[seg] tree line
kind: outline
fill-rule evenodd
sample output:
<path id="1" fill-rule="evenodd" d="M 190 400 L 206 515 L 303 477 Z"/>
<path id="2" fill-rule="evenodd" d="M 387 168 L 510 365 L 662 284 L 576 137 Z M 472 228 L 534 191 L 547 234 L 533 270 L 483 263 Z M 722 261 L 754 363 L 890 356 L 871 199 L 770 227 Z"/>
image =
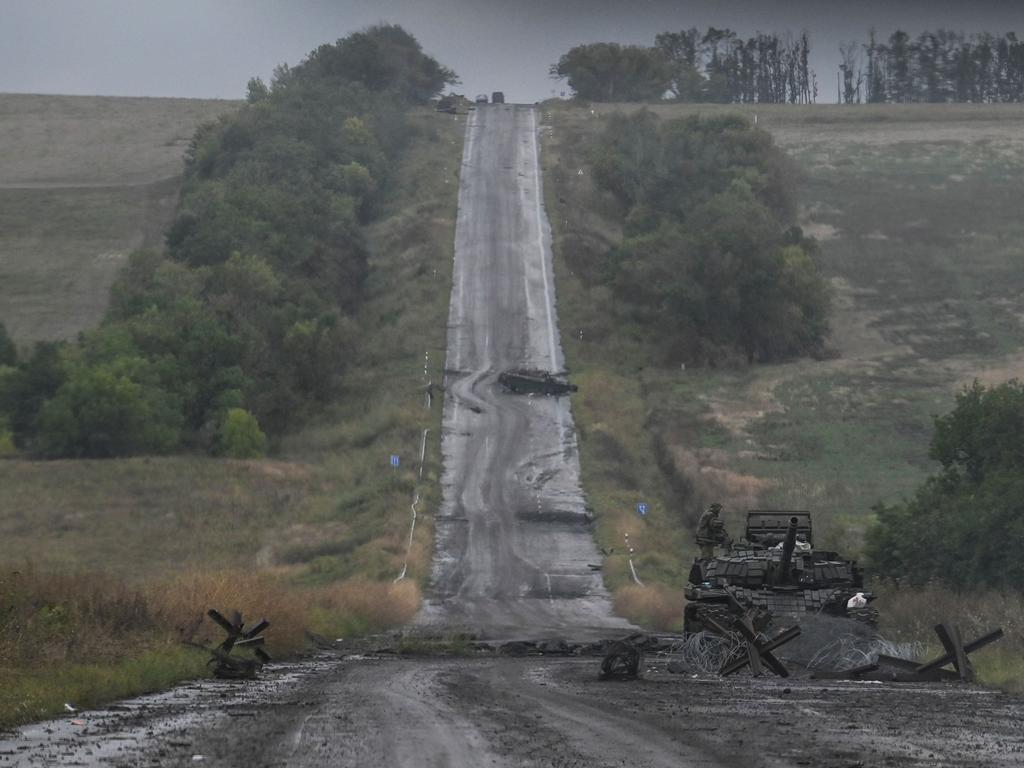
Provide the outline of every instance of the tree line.
<path id="1" fill-rule="evenodd" d="M 21 355 L 13 353 L 0 333 L 0 432 L 6 431 L 18 448 L 46 457 L 105 457 L 193 448 L 229 455 L 251 455 L 337 395 L 340 381 L 357 340 L 352 318 L 362 299 L 367 267 L 365 228 L 387 197 L 393 163 L 412 133 L 404 114 L 410 106 L 425 102 L 455 80 L 454 74 L 423 53 L 416 39 L 397 26 L 381 25 L 315 49 L 299 66 L 278 66 L 269 85 L 256 78 L 249 82 L 247 104 L 236 114 L 199 128 L 188 149 L 178 213 L 167 233 L 165 250 L 136 252 L 113 287 L 109 309 L 100 327 L 82 333 L 76 344 L 42 343 Z"/>
<path id="2" fill-rule="evenodd" d="M 732 30 L 710 27 L 702 33 L 695 28 L 658 34 L 650 47 L 612 43 L 598 43 L 575 46 L 549 68 L 553 78 L 566 79 L 577 97 L 593 101 L 658 101 L 666 98 L 682 102 L 804 104 L 814 102 L 818 96 L 816 78 L 809 64 L 810 42 L 806 32 L 798 36 L 759 33 L 744 39 Z"/>
<path id="3" fill-rule="evenodd" d="M 658 342 L 669 360 L 715 365 L 741 354 L 750 363 L 823 353 L 828 327 L 831 294 L 819 269 L 819 246 L 794 225 L 793 170 L 789 160 L 768 135 L 739 116 L 661 120 L 646 110 L 631 115 L 613 114 L 590 154 L 597 185 L 615 198 L 622 212 L 624 235 L 620 245 L 573 266 L 585 281 L 609 288 L 615 297 L 614 306 L 624 322 L 633 323 Z"/>
<path id="4" fill-rule="evenodd" d="M 1000 36 L 986 32 L 971 34 L 940 29 L 923 32 L 914 39 L 903 30 L 894 31 L 886 41 L 879 41 L 871 30 L 867 44 L 852 42 L 841 47 L 839 93 L 842 103 L 908 103 L 913 102 L 946 103 L 1017 103 L 1024 100 L 1024 43 L 1012 32 Z"/>

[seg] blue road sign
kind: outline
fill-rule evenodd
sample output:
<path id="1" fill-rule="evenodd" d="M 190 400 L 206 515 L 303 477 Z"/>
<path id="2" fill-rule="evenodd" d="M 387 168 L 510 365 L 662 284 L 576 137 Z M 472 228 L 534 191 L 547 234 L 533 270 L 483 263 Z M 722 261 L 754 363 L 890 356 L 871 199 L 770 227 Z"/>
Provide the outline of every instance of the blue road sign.
<path id="1" fill-rule="evenodd" d="M 637 511 L 640 516 L 646 516 L 648 509 L 648 504 L 641 502 L 637 504 Z"/>
<path id="2" fill-rule="evenodd" d="M 400 459 L 399 455 L 390 455 L 390 465 L 395 468 L 398 468 L 400 465 Z"/>

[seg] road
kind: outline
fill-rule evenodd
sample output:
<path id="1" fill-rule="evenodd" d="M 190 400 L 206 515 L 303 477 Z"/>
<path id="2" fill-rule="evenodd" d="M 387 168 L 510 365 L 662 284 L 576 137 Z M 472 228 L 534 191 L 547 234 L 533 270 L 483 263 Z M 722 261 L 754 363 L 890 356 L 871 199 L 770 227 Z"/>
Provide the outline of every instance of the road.
<path id="1" fill-rule="evenodd" d="M 515 396 L 504 392 L 496 380 L 502 369 L 525 367 L 557 372 L 564 368 L 555 308 L 549 229 L 543 207 L 536 109 L 497 104 L 474 111 L 468 122 L 461 173 L 452 296 L 450 307 L 442 449 L 444 458 L 443 504 L 436 518 L 436 550 L 431 597 L 419 620 L 420 625 L 466 629 L 485 637 L 548 637 L 569 632 L 579 639 L 628 627 L 613 615 L 600 573 L 589 566 L 600 564 L 579 482 L 579 463 L 569 398 Z"/>
<path id="2" fill-rule="evenodd" d="M 1024 765 L 1024 699 L 968 685 L 906 685 L 669 675 L 664 659 L 649 659 L 641 681 L 598 682 L 596 658 L 524 657 L 411 658 L 340 648 L 307 660 L 269 667 L 258 682 L 244 685 L 206 680 L 81 716 L 28 726 L 0 743 L 0 765 L 231 766 L 361 766 L 474 768 L 478 766 L 765 768 L 812 765 L 821 768 L 1011 766 Z M 516 364 L 555 370 L 563 366 L 557 331 L 546 221 L 541 206 L 535 109 L 491 105 L 477 111 L 467 125 L 450 321 L 444 425 L 444 499 L 437 521 L 437 549 L 431 597 L 417 620 L 417 631 L 442 633 L 464 629 L 494 639 L 562 636 L 577 640 L 622 634 L 629 626 L 613 616 L 598 573 L 588 567 L 598 561 L 580 488 L 576 445 L 568 399 L 513 396 L 499 390 L 496 373 Z"/>

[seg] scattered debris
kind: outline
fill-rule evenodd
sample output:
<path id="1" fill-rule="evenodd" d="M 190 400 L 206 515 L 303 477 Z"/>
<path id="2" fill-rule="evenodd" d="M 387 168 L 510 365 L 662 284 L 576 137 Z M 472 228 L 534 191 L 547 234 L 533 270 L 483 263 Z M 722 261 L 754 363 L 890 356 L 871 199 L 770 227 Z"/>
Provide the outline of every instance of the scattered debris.
<path id="1" fill-rule="evenodd" d="M 623 680 L 636 679 L 640 676 L 643 653 L 640 642 L 632 642 L 630 637 L 613 644 L 602 661 L 599 676 L 599 680 Z"/>
<path id="2" fill-rule="evenodd" d="M 558 396 L 578 391 L 578 387 L 570 383 L 564 378 L 565 374 L 554 374 L 545 371 L 530 369 L 510 369 L 499 374 L 498 380 L 501 385 L 514 394 L 536 394 Z"/>

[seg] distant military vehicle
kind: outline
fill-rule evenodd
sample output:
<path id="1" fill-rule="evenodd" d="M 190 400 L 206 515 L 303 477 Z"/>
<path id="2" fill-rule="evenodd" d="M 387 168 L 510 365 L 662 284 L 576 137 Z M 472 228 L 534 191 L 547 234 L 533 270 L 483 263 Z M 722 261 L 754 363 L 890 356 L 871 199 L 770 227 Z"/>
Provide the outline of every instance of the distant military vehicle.
<path id="1" fill-rule="evenodd" d="M 561 375 L 557 376 L 545 371 L 530 369 L 512 369 L 501 373 L 497 380 L 511 393 L 522 394 L 561 395 L 577 391 L 578 387 L 570 383 Z"/>
<path id="2" fill-rule="evenodd" d="M 503 92 L 499 91 L 493 91 L 491 98 L 491 104 L 504 104 L 505 100 Z"/>
<path id="3" fill-rule="evenodd" d="M 708 558 L 697 558 L 692 565 L 685 593 L 688 602 L 684 610 L 684 632 L 697 632 L 711 628 L 705 620 L 708 616 L 720 622 L 730 616 L 728 588 L 739 602 L 762 612 L 765 624 L 781 625 L 796 622 L 809 613 L 852 619 L 872 624 L 877 622 L 878 610 L 867 605 L 875 596 L 863 591 L 863 575 L 856 562 L 834 552 L 814 549 L 810 512 L 800 511 L 755 510 L 748 512 L 744 539 L 727 548 L 723 554 Z"/>

